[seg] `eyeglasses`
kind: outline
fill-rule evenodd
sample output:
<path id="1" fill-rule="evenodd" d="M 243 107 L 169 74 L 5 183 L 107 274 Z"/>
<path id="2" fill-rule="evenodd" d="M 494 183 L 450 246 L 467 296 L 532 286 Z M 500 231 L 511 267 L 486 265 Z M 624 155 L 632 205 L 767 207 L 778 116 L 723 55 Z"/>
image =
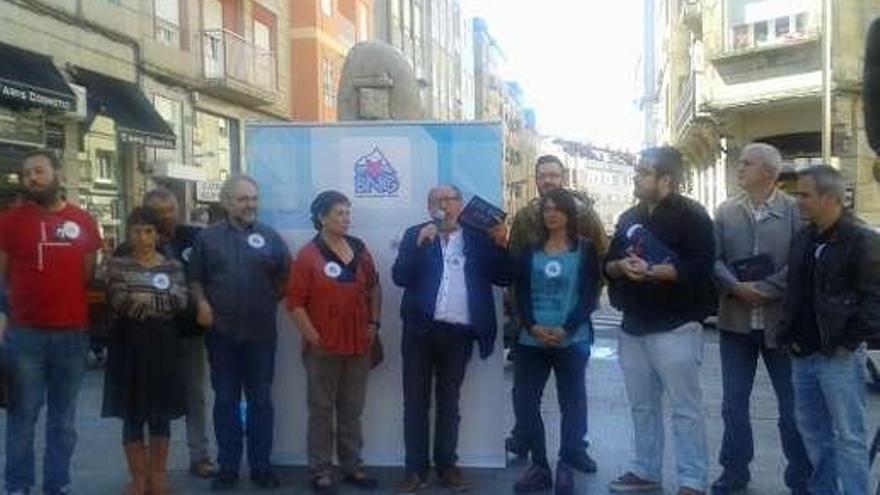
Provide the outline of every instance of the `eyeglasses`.
<path id="1" fill-rule="evenodd" d="M 436 203 L 441 204 L 447 202 L 456 202 L 461 200 L 461 196 L 434 196 L 436 197 L 432 198 Z"/>

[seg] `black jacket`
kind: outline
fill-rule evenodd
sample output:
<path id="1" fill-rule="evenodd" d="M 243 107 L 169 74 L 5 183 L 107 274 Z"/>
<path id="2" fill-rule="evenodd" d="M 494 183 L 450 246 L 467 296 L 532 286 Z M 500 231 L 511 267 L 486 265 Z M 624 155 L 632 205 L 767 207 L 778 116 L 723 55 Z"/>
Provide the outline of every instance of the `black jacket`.
<path id="1" fill-rule="evenodd" d="M 634 283 L 622 278 L 609 280 L 609 296 L 612 305 L 624 313 L 622 330 L 628 334 L 639 335 L 669 331 L 687 322 L 701 322 L 711 313 L 717 298 L 712 281 L 715 251 L 713 224 L 705 210 L 700 204 L 679 194 L 671 194 L 657 204 L 652 213 L 644 202 L 629 209 L 621 215 L 605 263 L 626 257 L 629 244 L 624 233 L 635 224 L 641 224 L 679 257 L 674 263 L 679 280 L 669 283 Z"/>
<path id="2" fill-rule="evenodd" d="M 816 326 L 818 330 L 821 353 L 832 354 L 840 347 L 855 349 L 863 342 L 880 334 L 880 235 L 855 217 L 846 212 L 828 238 L 826 243 L 815 244 L 819 235 L 815 226 L 810 225 L 801 230 L 792 241 L 789 258 L 788 284 L 789 290 L 786 297 L 783 323 L 780 328 L 779 343 L 791 346 L 795 353 L 799 353 L 797 344 L 804 341 L 799 320 L 804 304 L 810 304 L 813 297 Z M 808 294 L 804 287 L 810 287 L 810 271 L 807 265 L 806 256 L 815 256 L 813 294 Z"/>

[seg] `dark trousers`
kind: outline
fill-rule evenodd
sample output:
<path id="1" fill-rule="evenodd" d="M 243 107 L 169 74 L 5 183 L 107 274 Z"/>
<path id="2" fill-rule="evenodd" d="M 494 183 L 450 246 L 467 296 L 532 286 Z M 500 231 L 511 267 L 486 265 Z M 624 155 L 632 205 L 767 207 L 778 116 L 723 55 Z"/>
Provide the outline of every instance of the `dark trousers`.
<path id="1" fill-rule="evenodd" d="M 243 450 L 243 436 L 247 438 L 247 460 L 251 470 L 269 468 L 272 447 L 274 412 L 271 397 L 271 389 L 274 373 L 276 340 L 254 342 L 237 340 L 212 330 L 207 337 L 206 343 L 208 348 L 212 385 L 215 395 L 213 419 L 218 451 L 218 463 L 221 470 L 237 472 L 240 466 Z M 239 408 L 243 391 L 247 406 L 244 412 Z"/>
<path id="2" fill-rule="evenodd" d="M 723 383 L 722 415 L 725 427 L 719 461 L 726 471 L 737 476 L 745 477 L 749 476 L 749 466 L 754 454 L 754 443 L 749 411 L 750 397 L 756 372 L 758 356 L 762 356 L 776 395 L 779 414 L 778 425 L 783 451 L 788 463 L 785 473 L 785 482 L 790 488 L 803 489 L 809 479 L 812 469 L 802 440 L 797 428 L 794 412 L 794 397 L 790 357 L 783 350 L 767 348 L 763 331 L 753 331 L 749 334 L 741 334 L 722 330 L 720 343 Z"/>
<path id="3" fill-rule="evenodd" d="M 433 452 L 434 465 L 440 472 L 455 465 L 457 460 L 456 453 L 460 418 L 459 411 L 460 390 L 473 349 L 473 341 L 464 327 L 434 323 L 426 333 L 415 335 L 411 333 L 404 334 L 402 342 L 404 405 L 405 464 L 408 471 L 427 476 L 430 464 L 429 457 L 430 437 L 429 412 L 431 404 L 432 381 L 436 398 Z"/>
<path id="4" fill-rule="evenodd" d="M 551 371 L 554 375 L 561 418 L 559 458 L 563 460 L 578 456 L 583 450 L 582 438 L 587 434 L 587 399 L 585 385 L 585 373 L 590 351 L 588 343 L 575 343 L 565 348 L 543 348 L 517 344 L 517 357 L 514 362 L 514 406 L 522 437 L 531 452 L 533 464 L 548 466 L 544 424 L 540 412 L 542 396 Z"/>

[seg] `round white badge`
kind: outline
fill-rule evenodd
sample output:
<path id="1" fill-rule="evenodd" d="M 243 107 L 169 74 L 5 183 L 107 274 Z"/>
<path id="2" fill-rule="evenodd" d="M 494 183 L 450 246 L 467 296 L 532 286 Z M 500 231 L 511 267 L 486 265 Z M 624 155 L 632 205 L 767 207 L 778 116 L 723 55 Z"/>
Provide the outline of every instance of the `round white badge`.
<path id="1" fill-rule="evenodd" d="M 325 263 L 324 270 L 325 275 L 331 278 L 336 278 L 340 276 L 342 272 L 341 266 L 338 263 L 330 261 L 332 262 Z"/>
<path id="2" fill-rule="evenodd" d="M 181 257 L 184 262 L 189 262 L 192 252 L 192 248 L 190 247 L 186 247 L 188 248 L 183 249 L 181 253 Z"/>
<path id="3" fill-rule="evenodd" d="M 463 256 L 458 255 L 454 255 L 449 258 L 449 263 L 451 267 L 458 269 L 462 267 L 464 263 L 464 261 Z"/>
<path id="4" fill-rule="evenodd" d="M 562 270 L 562 266 L 560 262 L 554 260 L 547 263 L 544 268 L 545 274 L 548 278 L 556 278 L 561 274 Z"/>
<path id="5" fill-rule="evenodd" d="M 159 273 L 154 275 L 152 279 L 152 283 L 155 288 L 159 290 L 167 290 L 170 286 L 170 279 L 168 275 L 164 273 Z"/>
<path id="6" fill-rule="evenodd" d="M 248 238 L 248 243 L 252 248 L 259 249 L 265 246 L 265 239 L 262 235 L 257 233 L 252 233 Z"/>
<path id="7" fill-rule="evenodd" d="M 78 224 L 72 221 L 67 221 L 63 224 L 62 231 L 65 238 L 70 239 L 76 239 L 81 235 L 81 230 Z"/>

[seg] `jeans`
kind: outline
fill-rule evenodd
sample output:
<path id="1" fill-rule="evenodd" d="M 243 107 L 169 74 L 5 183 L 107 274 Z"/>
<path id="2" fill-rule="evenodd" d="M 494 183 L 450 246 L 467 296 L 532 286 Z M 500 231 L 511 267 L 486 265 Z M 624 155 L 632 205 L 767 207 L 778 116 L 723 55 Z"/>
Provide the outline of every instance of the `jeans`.
<path id="1" fill-rule="evenodd" d="M 580 455 L 583 451 L 583 438 L 587 432 L 587 400 L 585 384 L 585 372 L 590 352 L 589 344 L 585 342 L 577 342 L 567 347 L 557 348 L 544 348 L 517 344 L 517 355 L 514 365 L 514 400 L 516 416 L 519 420 L 520 432 L 532 454 L 533 463 L 544 467 L 548 466 L 544 424 L 541 417 L 541 396 L 552 369 L 556 383 L 558 400 L 561 413 L 560 446 L 559 457 L 562 461 Z"/>
<path id="2" fill-rule="evenodd" d="M 662 465 L 664 446 L 663 397 L 667 393 L 672 411 L 672 424 L 679 486 L 704 491 L 707 485 L 708 459 L 705 414 L 703 407 L 700 380 L 700 368 L 702 357 L 702 326 L 696 322 L 690 322 L 669 331 L 636 336 L 621 332 L 619 340 L 619 357 L 631 410 L 634 432 L 635 459 L 632 471 L 641 478 L 659 482 L 662 478 Z"/>
<path id="3" fill-rule="evenodd" d="M 460 390 L 473 349 L 473 340 L 462 330 L 450 325 L 434 324 L 438 327 L 418 335 L 405 333 L 402 340 L 404 408 L 405 463 L 407 471 L 426 476 L 429 469 L 430 426 L 428 417 L 431 404 L 432 380 L 436 397 L 433 458 L 435 466 L 440 472 L 455 465 L 457 461 L 458 430 L 460 421 L 459 406 Z"/>
<path id="4" fill-rule="evenodd" d="M 211 330 L 206 341 L 210 361 L 212 386 L 215 394 L 213 417 L 218 450 L 218 463 L 221 471 L 238 472 L 243 452 L 243 436 L 247 441 L 247 459 L 251 471 L 269 468 L 272 447 L 274 412 L 271 396 L 276 346 L 276 340 L 262 341 L 242 341 Z M 242 390 L 246 399 L 246 425 L 243 425 L 241 407 Z"/>
<path id="5" fill-rule="evenodd" d="M 86 366 L 89 345 L 88 334 L 81 329 L 61 329 L 11 328 L 4 337 L 11 381 L 11 404 L 7 413 L 5 487 L 7 491 L 27 491 L 35 485 L 35 461 L 34 444 L 35 426 L 44 402 L 47 404 L 46 439 L 43 463 L 43 486 L 46 493 L 59 492 L 70 484 L 70 463 L 76 442 L 75 417 L 78 394 Z"/>
<path id="6" fill-rule="evenodd" d="M 810 493 L 826 495 L 867 495 L 869 491 L 867 404 L 865 385 L 866 373 L 866 354 L 863 347 L 852 352 L 840 350 L 833 356 L 818 354 L 793 358 L 793 376 L 797 423 L 815 471 L 808 485 Z"/>
<path id="7" fill-rule="evenodd" d="M 804 491 L 812 470 L 802 439 L 797 429 L 794 411 L 794 395 L 791 371 L 791 360 L 785 351 L 766 347 L 764 331 L 753 331 L 749 334 L 721 331 L 720 347 L 723 393 L 722 412 L 724 431 L 719 460 L 725 471 L 738 478 L 749 478 L 749 466 L 754 454 L 754 444 L 749 412 L 749 406 L 759 355 L 762 356 L 776 395 L 779 415 L 778 426 L 783 451 L 788 462 L 785 472 L 785 483 L 789 488 Z"/>
<path id="8" fill-rule="evenodd" d="M 185 418 L 187 442 L 190 454 L 190 463 L 196 463 L 210 458 L 208 450 L 209 442 L 208 438 L 206 389 L 207 385 L 207 362 L 205 340 L 204 336 L 193 336 L 180 339 L 182 369 L 184 374 L 184 393 L 186 413 Z"/>

